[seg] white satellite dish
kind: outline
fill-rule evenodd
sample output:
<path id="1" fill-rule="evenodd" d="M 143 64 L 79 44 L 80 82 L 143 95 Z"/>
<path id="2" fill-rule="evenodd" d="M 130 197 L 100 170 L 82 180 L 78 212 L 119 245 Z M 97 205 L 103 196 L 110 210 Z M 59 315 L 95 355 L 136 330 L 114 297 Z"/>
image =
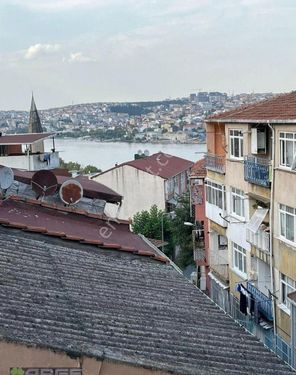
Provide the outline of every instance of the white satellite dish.
<path id="1" fill-rule="evenodd" d="M 4 167 L 0 169 L 0 187 L 2 190 L 6 190 L 10 188 L 13 183 L 14 179 L 14 174 L 11 168 L 7 167 Z"/>
<path id="2" fill-rule="evenodd" d="M 83 195 L 83 189 L 81 185 L 77 180 L 73 179 L 68 179 L 70 180 L 67 180 L 61 185 L 59 193 L 61 200 L 67 205 L 72 205 L 76 204 L 82 199 Z"/>
<path id="3" fill-rule="evenodd" d="M 146 157 L 149 156 L 149 150 L 145 149 L 147 150 L 144 150 L 144 154 Z"/>
<path id="4" fill-rule="evenodd" d="M 141 149 L 139 149 L 137 153 L 138 155 L 142 155 L 142 153 L 143 153 Z"/>

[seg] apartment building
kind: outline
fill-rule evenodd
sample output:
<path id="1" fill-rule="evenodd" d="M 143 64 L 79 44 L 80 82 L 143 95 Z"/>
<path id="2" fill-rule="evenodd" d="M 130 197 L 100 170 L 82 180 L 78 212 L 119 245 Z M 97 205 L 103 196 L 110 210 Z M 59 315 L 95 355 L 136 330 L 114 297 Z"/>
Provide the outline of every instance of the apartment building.
<path id="1" fill-rule="evenodd" d="M 207 119 L 207 146 L 208 152 L 206 158 L 207 177 L 206 186 L 206 215 L 209 221 L 209 233 L 210 293 L 212 298 L 224 309 L 236 318 L 294 368 L 296 367 L 296 192 L 296 91 L 251 105 L 215 115 Z"/>
<path id="2" fill-rule="evenodd" d="M 125 220 L 129 220 L 133 218 L 135 214 L 143 210 L 150 210 L 151 206 L 156 205 L 163 210 L 172 211 L 177 203 L 177 198 L 188 191 L 188 181 L 191 169 L 194 163 L 188 160 L 160 152 L 152 155 L 143 157 L 120 164 L 108 170 L 91 177 L 96 181 L 101 183 L 119 193 L 124 197 L 119 209 L 109 205 L 106 206 L 106 213 L 111 217 L 115 217 Z"/>

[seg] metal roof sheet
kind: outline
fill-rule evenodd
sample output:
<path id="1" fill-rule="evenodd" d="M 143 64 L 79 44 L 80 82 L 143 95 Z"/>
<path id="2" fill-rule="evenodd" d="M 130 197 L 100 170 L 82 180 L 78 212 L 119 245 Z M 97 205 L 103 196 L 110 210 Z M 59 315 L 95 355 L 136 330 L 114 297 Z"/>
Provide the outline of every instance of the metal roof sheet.
<path id="1" fill-rule="evenodd" d="M 28 145 L 51 137 L 55 135 L 55 133 L 27 133 L 25 134 L 5 135 L 1 135 L 0 138 L 0 145 L 18 145 L 23 144 Z"/>

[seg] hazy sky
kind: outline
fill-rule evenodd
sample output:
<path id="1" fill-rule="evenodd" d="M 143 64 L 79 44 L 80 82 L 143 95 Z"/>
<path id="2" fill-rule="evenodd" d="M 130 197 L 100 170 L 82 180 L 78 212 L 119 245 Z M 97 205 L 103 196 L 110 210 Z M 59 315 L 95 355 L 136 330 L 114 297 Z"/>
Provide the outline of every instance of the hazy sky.
<path id="1" fill-rule="evenodd" d="M 296 88 L 296 0 L 0 0 L 0 109 L 29 109 L 31 93 L 33 89 L 38 109 L 83 102 L 145 100 L 184 96 L 199 90 L 214 90 L 230 92 L 273 91 L 277 92 L 290 91 Z"/>

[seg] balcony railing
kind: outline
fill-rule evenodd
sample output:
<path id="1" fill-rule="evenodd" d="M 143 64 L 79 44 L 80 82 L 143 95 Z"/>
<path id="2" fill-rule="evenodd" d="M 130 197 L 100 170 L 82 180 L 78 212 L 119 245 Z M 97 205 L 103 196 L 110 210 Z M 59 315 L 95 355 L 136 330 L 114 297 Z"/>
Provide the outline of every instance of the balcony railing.
<path id="1" fill-rule="evenodd" d="M 273 319 L 272 300 L 264 294 L 252 284 L 249 282 L 247 282 L 247 289 L 252 295 L 252 296 L 258 304 L 258 310 L 270 321 L 274 320 Z"/>
<path id="2" fill-rule="evenodd" d="M 246 240 L 259 249 L 269 253 L 270 249 L 270 234 L 268 231 L 260 230 L 260 229 L 256 232 L 255 233 L 249 229 L 247 227 L 246 232 Z"/>
<path id="3" fill-rule="evenodd" d="M 205 160 L 206 168 L 213 171 L 224 174 L 225 172 L 225 157 L 223 156 L 216 155 L 207 153 L 205 157 Z"/>
<path id="4" fill-rule="evenodd" d="M 245 180 L 254 184 L 266 187 L 270 187 L 270 164 L 268 160 L 251 156 L 247 156 L 244 160 L 244 178 Z"/>

